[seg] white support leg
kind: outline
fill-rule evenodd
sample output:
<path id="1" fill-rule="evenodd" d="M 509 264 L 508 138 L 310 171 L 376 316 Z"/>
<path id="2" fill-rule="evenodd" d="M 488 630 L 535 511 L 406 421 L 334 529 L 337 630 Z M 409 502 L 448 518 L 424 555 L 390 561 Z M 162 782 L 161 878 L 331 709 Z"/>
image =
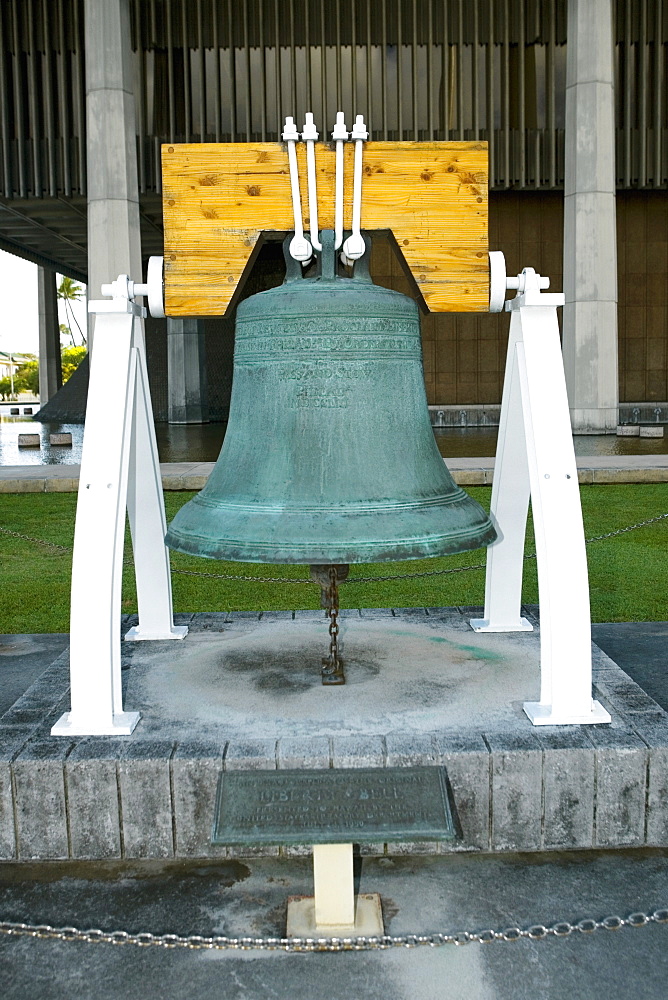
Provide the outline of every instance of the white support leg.
<path id="1" fill-rule="evenodd" d="M 95 348 L 92 358 L 77 507 L 72 574 L 70 655 L 71 711 L 64 714 L 52 728 L 52 735 L 128 735 L 139 721 L 139 713 L 123 711 L 120 652 L 120 618 L 126 507 L 131 477 L 134 509 L 146 503 L 150 514 L 158 514 L 159 528 L 148 528 L 143 516 L 135 515 L 135 562 L 147 561 L 138 574 L 138 589 L 141 593 L 140 628 L 146 625 L 142 612 L 153 627 L 166 627 L 167 617 L 172 630 L 169 578 L 161 569 L 161 552 L 155 553 L 158 539 L 164 551 L 162 495 L 157 492 L 155 474 L 159 475 L 146 377 L 142 324 L 143 309 L 131 301 L 131 283 L 125 278 L 126 295 L 120 294 L 121 278 L 113 286 L 114 301 L 90 302 L 89 309 L 97 314 Z M 152 582 L 147 578 L 157 566 L 157 575 Z"/>
<path id="2" fill-rule="evenodd" d="M 148 381 L 143 332 L 138 322 L 135 327 L 135 349 L 137 354 L 135 407 L 129 465 L 127 505 L 132 538 L 137 588 L 139 624 L 128 631 L 124 640 L 183 639 L 188 632 L 187 626 L 174 626 L 173 620 L 171 580 L 169 553 L 164 541 L 167 529 L 157 448 Z"/>
<path id="3" fill-rule="evenodd" d="M 520 613 L 521 607 L 525 536 L 530 492 L 529 472 L 523 422 L 521 388 L 517 362 L 517 345 L 521 338 L 521 326 L 519 314 L 513 313 L 512 317 L 505 373 L 491 503 L 491 517 L 499 537 L 487 550 L 485 609 L 483 619 L 472 619 L 470 623 L 475 632 L 533 631 L 533 626 Z"/>
<path id="4" fill-rule="evenodd" d="M 489 549 L 485 618 L 470 623 L 480 631 L 508 631 L 525 629 L 519 616 L 524 535 L 527 509 L 527 476 L 531 498 L 536 542 L 541 628 L 541 701 L 523 705 L 534 725 L 587 724 L 609 722 L 611 717 L 592 696 L 591 637 L 588 578 L 578 479 L 570 424 L 556 307 L 563 304 L 563 295 L 540 294 L 547 281 L 527 267 L 517 281 L 518 295 L 505 306 L 511 313 L 511 332 L 496 469 L 493 514 L 503 537 Z"/>

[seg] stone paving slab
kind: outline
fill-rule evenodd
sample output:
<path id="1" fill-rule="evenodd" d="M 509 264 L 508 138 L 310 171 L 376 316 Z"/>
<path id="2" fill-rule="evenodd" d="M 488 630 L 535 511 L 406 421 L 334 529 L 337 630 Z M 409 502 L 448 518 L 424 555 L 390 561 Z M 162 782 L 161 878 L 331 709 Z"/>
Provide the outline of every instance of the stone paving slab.
<path id="1" fill-rule="evenodd" d="M 184 643 L 127 643 L 123 648 L 126 706 L 144 713 L 136 732 L 130 737 L 50 737 L 50 725 L 68 705 L 67 652 L 60 655 L 0 720 L 0 859 L 208 858 L 305 853 L 305 848 L 212 847 L 210 840 L 216 784 L 221 769 L 327 768 L 446 765 L 462 837 L 457 843 L 366 845 L 364 854 L 545 851 L 599 847 L 668 846 L 668 714 L 595 645 L 593 649 L 595 694 L 612 713 L 612 725 L 532 728 L 508 682 L 514 668 L 518 684 L 535 683 L 539 632 L 495 636 L 496 646 L 483 645 L 467 623 L 481 608 L 363 609 L 348 624 L 349 683 L 343 688 L 320 688 L 317 661 L 309 656 L 290 693 L 279 690 L 296 664 L 285 653 L 292 640 L 297 660 L 304 657 L 304 638 L 323 626 L 311 613 L 293 612 L 266 622 L 263 615 L 227 613 L 178 616 L 193 628 Z M 413 643 L 416 661 L 376 663 L 383 628 L 394 645 L 402 634 Z M 230 692 L 228 713 L 216 708 L 236 684 L 248 698 L 255 683 L 254 722 L 236 715 Z M 470 704 L 467 716 L 461 706 L 490 679 L 484 672 L 499 674 L 496 698 L 510 699 L 510 705 Z M 179 687 L 177 709 L 169 715 L 169 700 L 148 699 L 147 680 Z M 316 695 L 313 705 L 328 699 L 332 710 L 300 722 L 289 703 L 305 704 Z M 425 635 L 443 658 L 443 687 L 435 685 Z M 190 663 L 190 704 L 187 685 L 175 667 Z M 367 629 L 368 647 L 357 654 L 353 648 Z M 274 658 L 261 653 L 267 637 L 275 647 Z M 443 697 L 443 714 L 434 717 L 434 698 Z M 467 688 L 466 673 L 473 664 L 479 672 Z M 394 697 L 405 709 L 385 711 Z M 135 623 L 134 616 L 124 616 L 123 629 Z M 536 623 L 534 608 L 522 611 Z M 246 642 L 250 657 L 238 657 Z"/>
<path id="2" fill-rule="evenodd" d="M 576 456 L 579 482 L 584 484 L 637 483 L 668 482 L 668 455 L 653 455 L 624 455 Z M 0 493 L 53 492 L 73 492 L 78 490 L 79 465 L 0 466 Z M 164 490 L 199 490 L 204 487 L 214 467 L 214 462 L 161 464 L 162 485 Z M 448 468 L 457 484 L 464 486 L 490 485 L 493 481 L 495 459 L 491 457 L 455 457 L 447 459 Z"/>

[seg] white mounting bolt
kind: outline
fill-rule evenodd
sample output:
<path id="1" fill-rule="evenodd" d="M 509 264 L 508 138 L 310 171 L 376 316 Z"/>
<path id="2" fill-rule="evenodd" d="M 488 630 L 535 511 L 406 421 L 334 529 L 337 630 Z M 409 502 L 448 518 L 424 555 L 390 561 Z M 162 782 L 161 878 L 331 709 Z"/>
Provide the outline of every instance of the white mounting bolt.
<path id="1" fill-rule="evenodd" d="M 363 142 L 368 139 L 368 132 L 362 115 L 357 115 L 351 134 L 351 138 L 355 143 L 353 194 L 352 232 L 343 245 L 343 253 L 342 257 L 346 263 L 359 259 L 364 255 L 365 249 L 364 239 L 361 235 L 361 207 Z"/>
<path id="2" fill-rule="evenodd" d="M 534 269 L 529 267 L 523 269 L 521 273 L 515 277 L 510 277 L 506 279 L 506 288 L 510 290 L 517 290 L 520 295 L 525 292 L 530 288 L 541 290 L 548 289 L 550 285 L 550 278 L 537 273 Z"/>
<path id="3" fill-rule="evenodd" d="M 311 245 L 304 235 L 299 177 L 296 155 L 295 142 L 299 140 L 299 135 L 293 117 L 286 117 L 282 137 L 287 144 L 290 173 L 291 189 L 295 234 L 290 243 L 289 251 L 293 259 L 302 262 L 310 261 L 313 253 Z"/>
<path id="4" fill-rule="evenodd" d="M 298 141 L 300 137 L 295 124 L 293 116 L 290 116 L 285 118 L 284 129 L 282 134 L 282 138 L 284 142 L 293 141 Z"/>
<path id="5" fill-rule="evenodd" d="M 309 111 L 305 116 L 304 127 L 302 133 L 302 140 L 306 142 L 308 196 L 310 224 L 310 238 L 313 248 L 319 252 L 322 248 L 319 238 L 317 186 L 316 178 L 314 142 L 318 140 L 319 134 L 315 127 L 313 114 Z"/>
<path id="6" fill-rule="evenodd" d="M 133 299 L 135 283 L 129 279 L 129 275 L 121 274 L 115 281 L 101 286 L 101 295 L 110 297 L 129 300 Z"/>
<path id="7" fill-rule="evenodd" d="M 359 140 L 364 141 L 368 140 L 368 132 L 364 120 L 363 115 L 357 115 L 350 137 L 353 140 Z"/>
<path id="8" fill-rule="evenodd" d="M 315 126 L 313 113 L 309 112 L 305 114 L 305 120 L 302 135 L 302 141 L 317 141 L 319 137 L 319 134 Z"/>
<path id="9" fill-rule="evenodd" d="M 332 134 L 332 139 L 336 141 L 340 140 L 347 141 L 349 137 L 345 120 L 344 112 L 339 111 L 337 114 L 336 120 Z"/>
<path id="10" fill-rule="evenodd" d="M 335 205 L 335 250 L 339 249 L 343 241 L 343 198 L 344 176 L 343 145 L 348 138 L 348 133 L 343 112 L 338 111 L 332 135 L 332 139 L 336 142 Z"/>

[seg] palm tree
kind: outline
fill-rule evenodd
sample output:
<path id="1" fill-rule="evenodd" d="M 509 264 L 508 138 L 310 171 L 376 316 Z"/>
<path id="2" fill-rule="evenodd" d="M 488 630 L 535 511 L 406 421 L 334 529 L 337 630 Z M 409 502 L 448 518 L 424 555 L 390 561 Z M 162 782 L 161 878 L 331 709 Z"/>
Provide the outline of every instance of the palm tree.
<path id="1" fill-rule="evenodd" d="M 74 320 L 82 339 L 82 345 L 86 345 L 86 338 L 73 312 L 71 302 L 80 300 L 84 292 L 84 288 L 69 277 L 63 276 L 57 290 L 57 298 L 64 301 L 68 329 L 74 347 L 74 338 L 72 333 L 71 320 Z"/>

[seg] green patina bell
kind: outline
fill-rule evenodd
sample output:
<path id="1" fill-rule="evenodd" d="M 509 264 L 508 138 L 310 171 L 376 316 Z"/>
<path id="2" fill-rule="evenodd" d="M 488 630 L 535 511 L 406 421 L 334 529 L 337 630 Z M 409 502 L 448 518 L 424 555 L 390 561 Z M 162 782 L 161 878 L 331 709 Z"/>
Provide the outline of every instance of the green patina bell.
<path id="1" fill-rule="evenodd" d="M 219 459 L 204 489 L 181 509 L 171 524 L 165 541 L 175 550 L 214 559 L 271 563 L 342 564 L 411 559 L 445 555 L 488 545 L 497 535 L 485 511 L 453 481 L 438 450 L 430 424 L 423 377 L 419 317 L 415 301 L 402 294 L 373 284 L 368 273 L 368 252 L 355 266 L 354 278 L 338 277 L 332 232 L 323 232 L 320 275 L 302 279 L 301 268 L 286 253 L 287 273 L 284 285 L 249 297 L 238 307 L 232 395 L 228 427 Z"/>

